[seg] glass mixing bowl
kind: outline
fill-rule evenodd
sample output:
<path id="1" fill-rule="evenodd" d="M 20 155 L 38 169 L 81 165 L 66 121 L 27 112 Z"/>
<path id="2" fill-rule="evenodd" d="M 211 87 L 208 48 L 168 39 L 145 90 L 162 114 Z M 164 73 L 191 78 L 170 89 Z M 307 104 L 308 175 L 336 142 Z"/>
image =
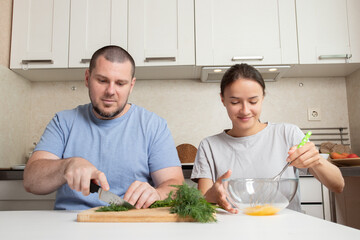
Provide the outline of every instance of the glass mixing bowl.
<path id="1" fill-rule="evenodd" d="M 223 185 L 226 191 L 228 201 L 235 207 L 247 215 L 262 216 L 275 214 L 281 210 L 287 207 L 295 195 L 298 185 L 298 179 L 282 179 L 276 180 L 268 178 L 258 178 L 250 179 L 239 178 L 235 179 L 227 179 L 223 180 Z"/>

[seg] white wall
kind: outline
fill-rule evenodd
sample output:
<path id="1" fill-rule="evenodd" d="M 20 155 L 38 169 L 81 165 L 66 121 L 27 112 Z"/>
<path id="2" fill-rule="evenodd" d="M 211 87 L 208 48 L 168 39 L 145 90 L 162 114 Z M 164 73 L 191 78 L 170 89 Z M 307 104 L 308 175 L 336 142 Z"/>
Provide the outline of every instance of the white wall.
<path id="1" fill-rule="evenodd" d="M 346 81 L 347 93 L 347 97 L 349 117 L 349 122 L 351 134 L 351 139 L 352 151 L 357 154 L 359 155 L 360 153 L 360 106 L 360 70 L 359 70 L 347 77 Z"/>

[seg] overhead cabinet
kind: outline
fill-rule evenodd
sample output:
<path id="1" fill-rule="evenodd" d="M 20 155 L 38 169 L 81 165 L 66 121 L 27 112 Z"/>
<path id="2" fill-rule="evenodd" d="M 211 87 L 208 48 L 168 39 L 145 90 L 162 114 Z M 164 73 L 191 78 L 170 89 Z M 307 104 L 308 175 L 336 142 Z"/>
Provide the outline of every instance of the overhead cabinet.
<path id="1" fill-rule="evenodd" d="M 296 0 L 298 32 L 299 54 L 300 64 L 335 63 L 348 63 L 360 62 L 360 30 L 358 24 L 360 21 L 360 1 L 356 0 Z"/>
<path id="2" fill-rule="evenodd" d="M 231 65 L 238 63 L 245 62 L 251 64 L 294 64 L 298 62 L 295 5 L 294 1 L 282 0 L 225 0 L 221 1 L 213 0 L 195 0 L 196 49 L 196 64 L 209 66 L 216 65 Z"/>
<path id="3" fill-rule="evenodd" d="M 127 49 L 127 0 L 104 0 L 100 1 L 96 0 L 77 0 L 71 2 L 70 40 L 69 51 L 69 67 L 88 67 L 92 54 L 98 49 L 107 45 L 117 45 Z"/>
<path id="4" fill-rule="evenodd" d="M 69 28 L 69 20 L 70 0 L 18 0 L 14 0 L 13 5 L 13 16 L 12 35 L 11 52 L 10 67 L 14 69 L 52 68 L 68 68 L 68 50 Z"/>
<path id="5" fill-rule="evenodd" d="M 193 0 L 130 0 L 129 5 L 128 46 L 129 53 L 133 56 L 137 66 L 150 66 L 183 65 L 195 65 L 194 34 L 194 5 Z"/>
<path id="6" fill-rule="evenodd" d="M 177 70 L 175 76 L 168 72 L 162 73 L 166 77 L 182 77 L 208 79 L 213 66 L 226 68 L 237 63 L 247 63 L 263 69 L 269 66 L 280 65 L 291 76 L 300 77 L 313 74 L 320 64 L 326 63 L 320 67 L 333 67 L 333 63 L 338 63 L 340 73 L 334 72 L 334 76 L 345 76 L 360 66 L 360 29 L 357 25 L 360 21 L 360 0 L 354 0 L 180 0 L 51 0 L 14 0 L 10 68 L 31 80 L 40 81 L 79 80 L 83 78 L 83 68 L 88 67 L 91 56 L 99 48 L 106 45 L 119 45 L 128 51 L 134 58 L 136 65 L 140 67 L 137 73 L 156 78 L 161 77 L 158 68 L 140 68 L 149 66 L 170 67 Z M 265 69 L 263 74 L 272 75 L 264 78 L 271 79 L 281 71 L 269 74 Z M 333 76 L 327 71 L 321 71 L 320 76 Z M 309 71 L 297 70 L 308 66 L 313 69 Z M 186 66 L 181 69 L 175 66 Z M 210 76 L 219 77 L 215 74 Z"/>

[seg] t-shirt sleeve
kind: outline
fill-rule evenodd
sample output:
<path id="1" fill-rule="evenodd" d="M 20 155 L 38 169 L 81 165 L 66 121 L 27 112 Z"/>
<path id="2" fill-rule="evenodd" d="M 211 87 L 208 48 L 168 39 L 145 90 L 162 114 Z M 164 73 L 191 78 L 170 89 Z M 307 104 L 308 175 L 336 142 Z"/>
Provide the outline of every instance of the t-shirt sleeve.
<path id="1" fill-rule="evenodd" d="M 199 146 L 198 149 L 193 168 L 191 176 L 191 180 L 198 183 L 198 179 L 203 178 L 208 178 L 213 180 L 214 182 L 214 177 L 211 171 L 212 167 L 209 162 L 207 154 L 206 147 L 204 141 L 202 141 Z"/>
<path id="2" fill-rule="evenodd" d="M 46 151 L 51 153 L 54 154 L 60 158 L 62 158 L 65 144 L 65 138 L 63 129 L 60 123 L 60 119 L 57 113 L 51 121 L 50 121 L 45 130 L 39 142 L 36 146 L 34 150 L 35 151 Z"/>
<path id="3" fill-rule="evenodd" d="M 169 167 L 181 166 L 177 151 L 170 131 L 165 120 L 161 120 L 154 134 L 154 138 L 150 144 L 149 151 L 149 166 L 150 172 L 154 172 L 161 169 Z"/>

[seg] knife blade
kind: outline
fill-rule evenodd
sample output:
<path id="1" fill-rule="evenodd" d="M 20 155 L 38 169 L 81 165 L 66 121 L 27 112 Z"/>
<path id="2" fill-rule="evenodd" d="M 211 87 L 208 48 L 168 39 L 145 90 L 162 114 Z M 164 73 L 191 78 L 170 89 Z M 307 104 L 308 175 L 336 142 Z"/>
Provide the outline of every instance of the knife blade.
<path id="1" fill-rule="evenodd" d="M 130 209 L 134 209 L 135 207 L 131 204 L 126 201 L 119 196 L 109 191 L 106 191 L 92 181 L 90 183 L 90 192 L 92 193 L 96 193 L 96 191 L 99 195 L 99 199 L 110 204 L 114 204 L 126 207 Z"/>

